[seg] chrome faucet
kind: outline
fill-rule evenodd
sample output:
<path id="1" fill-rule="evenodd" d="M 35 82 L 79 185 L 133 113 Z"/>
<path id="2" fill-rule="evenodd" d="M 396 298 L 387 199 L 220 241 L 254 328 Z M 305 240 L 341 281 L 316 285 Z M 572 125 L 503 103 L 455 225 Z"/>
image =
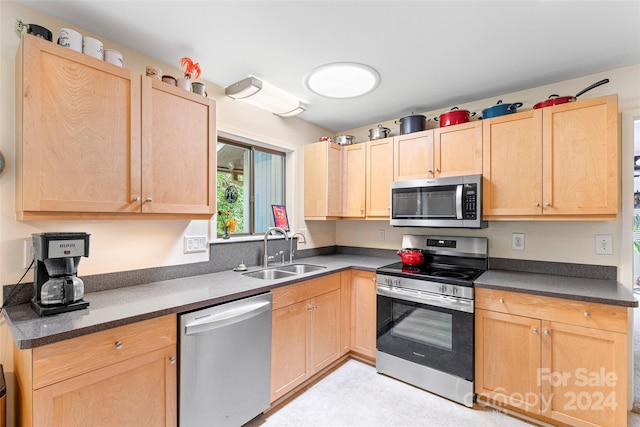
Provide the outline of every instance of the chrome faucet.
<path id="1" fill-rule="evenodd" d="M 271 227 L 265 232 L 264 237 L 264 256 L 263 265 L 264 267 L 268 267 L 269 259 L 274 257 L 269 257 L 268 254 L 268 236 L 274 232 L 278 232 L 282 234 L 285 238 L 286 241 L 288 238 L 287 234 L 285 230 L 279 227 Z M 284 258 L 284 253 L 283 255 L 283 260 Z"/>
<path id="2" fill-rule="evenodd" d="M 301 233 L 294 233 L 290 238 L 290 246 L 289 259 L 289 263 L 292 264 L 293 262 L 293 253 L 294 255 L 293 248 L 293 243 L 294 237 L 299 236 L 302 238 L 301 244 L 302 243 L 306 244 L 306 237 Z"/>

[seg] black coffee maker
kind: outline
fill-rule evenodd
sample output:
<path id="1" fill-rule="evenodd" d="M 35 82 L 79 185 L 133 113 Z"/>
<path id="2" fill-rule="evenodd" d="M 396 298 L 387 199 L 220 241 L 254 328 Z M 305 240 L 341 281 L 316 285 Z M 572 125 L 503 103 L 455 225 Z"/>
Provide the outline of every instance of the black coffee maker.
<path id="1" fill-rule="evenodd" d="M 77 269 L 81 256 L 87 257 L 89 253 L 89 234 L 82 232 L 50 232 L 46 233 L 32 234 L 35 263 L 34 294 L 31 304 L 34 309 L 40 316 L 44 316 L 87 308 L 89 303 L 83 300 L 84 292 L 84 283 L 77 275 Z"/>

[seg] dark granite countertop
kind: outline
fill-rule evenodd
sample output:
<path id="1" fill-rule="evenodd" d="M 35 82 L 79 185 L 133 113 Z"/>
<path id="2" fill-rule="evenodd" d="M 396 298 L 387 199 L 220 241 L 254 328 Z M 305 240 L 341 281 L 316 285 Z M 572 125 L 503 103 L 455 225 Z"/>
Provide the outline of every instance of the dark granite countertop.
<path id="1" fill-rule="evenodd" d="M 638 302 L 631 292 L 616 281 L 544 274 L 501 270 L 488 270 L 474 282 L 476 288 L 482 288 L 502 290 L 583 301 L 608 304 L 629 307 L 638 307 Z"/>
<path id="2" fill-rule="evenodd" d="M 341 254 L 341 255 L 318 256 L 301 259 L 295 262 L 325 266 L 326 269 L 277 280 L 265 280 L 243 276 L 240 272 L 226 271 L 90 293 L 85 294 L 85 300 L 91 304 L 87 309 L 39 318 L 28 303 L 5 308 L 3 314 L 17 347 L 21 349 L 32 348 L 168 314 L 186 312 L 269 291 L 271 289 L 352 268 L 370 271 L 397 261 L 393 259 Z M 252 267 L 248 271 L 259 270 L 263 267 Z"/>

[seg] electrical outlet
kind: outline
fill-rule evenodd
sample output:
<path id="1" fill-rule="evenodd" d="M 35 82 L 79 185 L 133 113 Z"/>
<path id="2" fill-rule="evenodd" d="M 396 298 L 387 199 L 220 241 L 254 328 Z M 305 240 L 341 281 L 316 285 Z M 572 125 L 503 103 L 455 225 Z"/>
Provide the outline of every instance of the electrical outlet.
<path id="1" fill-rule="evenodd" d="M 184 253 L 186 254 L 191 253 L 195 253 L 206 252 L 207 248 L 206 247 L 206 236 L 184 236 Z"/>
<path id="2" fill-rule="evenodd" d="M 385 239 L 385 231 L 383 230 L 379 230 L 378 233 L 378 240 L 380 241 L 384 241 Z"/>
<path id="3" fill-rule="evenodd" d="M 25 239 L 24 242 L 23 248 L 24 256 L 23 258 L 24 264 L 23 268 L 29 268 L 30 266 L 33 268 L 33 266 L 31 266 L 31 262 L 32 262 L 34 258 L 33 243 L 32 239 Z"/>
<path id="4" fill-rule="evenodd" d="M 595 235 L 595 253 L 599 255 L 612 255 L 613 251 L 612 236 L 610 235 Z"/>
<path id="5" fill-rule="evenodd" d="M 512 250 L 518 250 L 523 251 L 525 248 L 525 234 L 523 233 L 512 233 Z"/>

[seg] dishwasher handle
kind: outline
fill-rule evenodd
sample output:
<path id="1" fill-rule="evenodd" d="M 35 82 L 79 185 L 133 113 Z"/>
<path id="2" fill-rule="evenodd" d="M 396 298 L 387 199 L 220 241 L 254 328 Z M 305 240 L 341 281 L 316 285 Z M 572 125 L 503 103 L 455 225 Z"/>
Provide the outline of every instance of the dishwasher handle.
<path id="1" fill-rule="evenodd" d="M 260 301 L 241 305 L 231 308 L 223 308 L 222 306 L 220 311 L 202 316 L 195 319 L 191 322 L 185 325 L 185 335 L 193 335 L 244 321 L 257 316 L 267 311 L 271 310 L 271 301 Z"/>

